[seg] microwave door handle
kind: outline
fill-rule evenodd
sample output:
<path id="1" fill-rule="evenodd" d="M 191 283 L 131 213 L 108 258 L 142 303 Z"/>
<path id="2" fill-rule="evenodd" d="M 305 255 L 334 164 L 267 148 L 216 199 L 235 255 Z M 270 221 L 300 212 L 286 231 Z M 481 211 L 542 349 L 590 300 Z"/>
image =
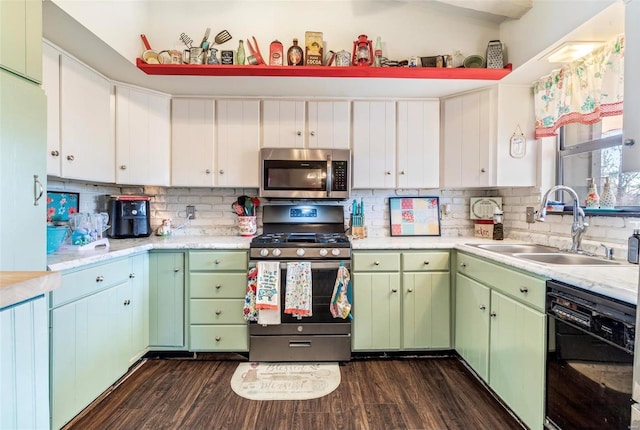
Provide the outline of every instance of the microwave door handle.
<path id="1" fill-rule="evenodd" d="M 327 197 L 330 198 L 331 196 L 333 178 L 332 177 L 332 158 L 330 154 L 328 154 L 327 157 L 327 165 L 326 169 L 327 173 L 326 184 L 326 189 Z"/>

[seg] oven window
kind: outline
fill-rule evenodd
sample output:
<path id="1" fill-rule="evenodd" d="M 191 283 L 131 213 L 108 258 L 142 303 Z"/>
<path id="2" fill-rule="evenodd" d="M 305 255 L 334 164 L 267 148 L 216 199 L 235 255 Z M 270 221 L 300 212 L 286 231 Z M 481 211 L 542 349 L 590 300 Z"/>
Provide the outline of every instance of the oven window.
<path id="1" fill-rule="evenodd" d="M 328 322 L 346 322 L 341 319 L 335 319 L 330 312 L 330 304 L 337 275 L 338 267 L 337 263 L 335 268 L 327 269 L 312 269 L 312 317 L 305 317 L 301 320 L 287 314 L 282 313 L 282 323 L 301 322 L 325 323 Z M 286 294 L 286 279 L 287 273 L 286 269 L 281 269 L 281 305 L 284 310 L 284 301 Z"/>
<path id="2" fill-rule="evenodd" d="M 307 163 L 293 162 L 288 163 L 278 162 L 271 162 L 265 161 L 265 173 L 264 188 L 268 190 L 288 190 L 293 189 L 298 190 L 321 191 L 326 190 L 326 179 L 327 175 L 326 168 L 326 162 L 311 162 Z"/>

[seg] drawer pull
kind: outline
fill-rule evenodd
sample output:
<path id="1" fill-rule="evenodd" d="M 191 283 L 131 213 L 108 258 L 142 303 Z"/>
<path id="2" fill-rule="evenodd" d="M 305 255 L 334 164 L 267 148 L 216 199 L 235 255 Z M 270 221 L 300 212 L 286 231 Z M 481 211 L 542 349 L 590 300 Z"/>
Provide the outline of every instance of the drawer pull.
<path id="1" fill-rule="evenodd" d="M 51 150 L 51 155 L 55 157 L 59 156 L 60 155 L 59 151 L 55 150 L 53 150 L 52 152 Z"/>
<path id="2" fill-rule="evenodd" d="M 429 261 L 424 261 L 424 265 L 429 265 L 430 264 Z"/>
<path id="3" fill-rule="evenodd" d="M 407 291 L 408 293 L 412 293 L 413 291 L 412 287 L 411 289 L 410 287 Z"/>
<path id="4" fill-rule="evenodd" d="M 490 315 L 492 318 L 497 316 L 496 312 L 491 312 Z"/>
<path id="5" fill-rule="evenodd" d="M 125 306 L 130 305 L 131 301 L 128 299 L 127 298 L 124 302 L 124 304 Z"/>
<path id="6" fill-rule="evenodd" d="M 217 259 L 216 258 L 215 263 L 216 265 L 220 264 L 221 261 Z"/>
<path id="7" fill-rule="evenodd" d="M 96 277 L 96 282 L 102 282 L 104 281 L 104 277 L 101 275 L 100 275 Z"/>
<path id="8" fill-rule="evenodd" d="M 136 277 L 135 273 L 130 273 L 129 277 L 130 279 L 134 279 Z"/>
<path id="9" fill-rule="evenodd" d="M 221 310 L 217 310 L 216 309 L 215 314 L 219 316 L 219 314 L 220 316 L 222 312 Z"/>
<path id="10" fill-rule="evenodd" d="M 482 311 L 486 310 L 486 306 L 482 304 L 479 306 L 480 311 L 481 310 Z"/>
<path id="11" fill-rule="evenodd" d="M 394 288 L 395 289 L 390 290 L 393 292 L 391 293 L 397 293 L 398 290 Z"/>
<path id="12" fill-rule="evenodd" d="M 74 161 L 75 158 L 74 155 L 69 155 L 66 157 L 68 161 Z"/>
<path id="13" fill-rule="evenodd" d="M 218 290 L 221 289 L 222 285 L 221 284 L 217 284 L 216 286 L 215 284 L 215 288 Z"/>
<path id="14" fill-rule="evenodd" d="M 175 268 L 173 269 L 174 273 L 177 273 L 181 270 L 179 268 Z"/>
<path id="15" fill-rule="evenodd" d="M 527 291 L 529 291 L 527 287 L 520 287 L 520 289 L 519 289 L 521 293 L 525 294 L 529 292 Z"/>
<path id="16" fill-rule="evenodd" d="M 465 268 L 467 267 L 467 264 L 463 262 L 463 263 L 460 264 L 460 267 Z"/>
<path id="17" fill-rule="evenodd" d="M 216 336 L 215 339 L 216 343 L 217 342 L 221 341 L 221 337 L 220 336 Z"/>
<path id="18" fill-rule="evenodd" d="M 374 264 L 375 266 L 379 266 L 380 264 L 380 262 L 379 261 L 375 261 Z"/>

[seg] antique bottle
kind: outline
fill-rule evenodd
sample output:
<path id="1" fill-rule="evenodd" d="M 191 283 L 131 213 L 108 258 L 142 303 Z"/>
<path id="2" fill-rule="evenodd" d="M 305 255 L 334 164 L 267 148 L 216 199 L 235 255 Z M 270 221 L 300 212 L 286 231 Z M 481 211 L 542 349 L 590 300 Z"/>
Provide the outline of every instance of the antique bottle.
<path id="1" fill-rule="evenodd" d="M 304 63 L 304 56 L 302 48 L 298 44 L 298 39 L 294 37 L 293 41 L 293 45 L 288 49 L 287 56 L 287 61 L 288 65 L 293 66 L 302 66 Z"/>
<path id="2" fill-rule="evenodd" d="M 237 57 L 236 55 L 238 65 L 244 65 L 245 63 L 245 58 L 246 60 L 245 54 L 243 40 L 240 40 L 239 43 L 237 51 Z"/>
<path id="3" fill-rule="evenodd" d="M 381 37 L 377 36 L 374 52 L 374 67 L 381 67 L 382 65 L 381 61 L 382 57 L 382 48 Z"/>

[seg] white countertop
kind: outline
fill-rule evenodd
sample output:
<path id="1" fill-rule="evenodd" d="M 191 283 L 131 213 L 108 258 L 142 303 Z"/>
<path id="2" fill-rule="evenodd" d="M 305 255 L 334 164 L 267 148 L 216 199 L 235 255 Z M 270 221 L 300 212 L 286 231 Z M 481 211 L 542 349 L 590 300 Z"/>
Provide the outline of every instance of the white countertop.
<path id="1" fill-rule="evenodd" d="M 540 276 L 570 284 L 633 304 L 637 303 L 639 271 L 638 265 L 631 265 L 625 261 L 618 265 L 598 266 L 566 266 L 545 264 L 526 261 L 509 256 L 467 245 L 473 243 L 498 243 L 494 241 L 470 237 L 385 237 L 353 240 L 352 245 L 353 250 L 445 249 L 455 249 L 486 258 L 505 265 L 533 273 Z M 64 247 L 48 257 L 49 270 L 59 271 L 66 270 L 154 249 L 248 249 L 251 239 L 237 236 L 176 236 L 162 237 L 152 236 L 147 238 L 133 239 L 110 239 L 110 249 L 79 251 L 71 247 Z M 523 243 L 522 241 L 506 240 L 502 243 Z"/>

